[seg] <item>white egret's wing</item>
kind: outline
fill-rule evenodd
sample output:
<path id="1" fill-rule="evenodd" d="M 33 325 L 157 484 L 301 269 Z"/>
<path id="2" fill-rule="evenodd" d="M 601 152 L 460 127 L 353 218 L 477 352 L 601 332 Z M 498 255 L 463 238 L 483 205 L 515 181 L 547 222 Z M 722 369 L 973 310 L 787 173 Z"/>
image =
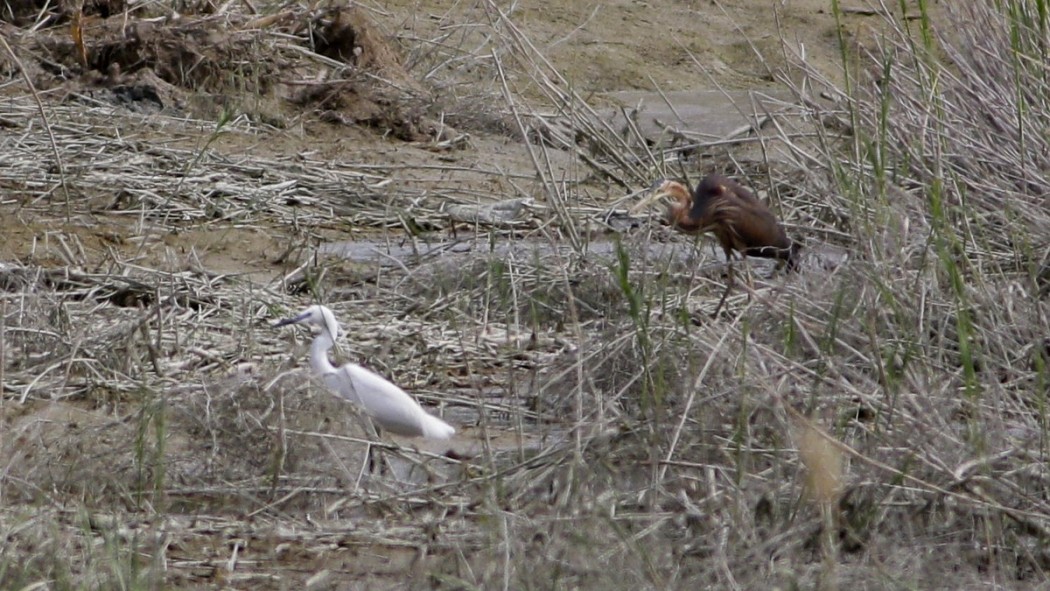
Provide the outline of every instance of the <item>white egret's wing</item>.
<path id="1" fill-rule="evenodd" d="M 425 412 L 417 402 L 400 388 L 379 375 L 359 365 L 348 363 L 326 377 L 326 383 L 346 398 L 360 405 L 382 428 L 399 435 L 445 439 L 453 435 L 456 430 L 439 419 Z M 332 384 L 338 381 L 338 389 Z"/>
<path id="2" fill-rule="evenodd" d="M 355 404 L 361 405 L 362 404 L 354 388 L 353 383 L 349 375 L 342 371 L 343 367 L 329 372 L 322 374 L 323 381 L 329 390 L 341 397 Z"/>

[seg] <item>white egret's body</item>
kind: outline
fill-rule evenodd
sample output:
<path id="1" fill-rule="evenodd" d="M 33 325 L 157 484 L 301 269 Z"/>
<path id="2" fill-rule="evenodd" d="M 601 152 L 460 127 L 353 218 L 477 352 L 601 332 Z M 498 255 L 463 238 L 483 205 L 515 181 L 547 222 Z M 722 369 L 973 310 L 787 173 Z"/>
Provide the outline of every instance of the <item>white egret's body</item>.
<path id="1" fill-rule="evenodd" d="M 400 388 L 379 375 L 357 364 L 349 363 L 337 368 L 328 360 L 327 351 L 332 348 L 339 333 L 339 326 L 332 311 L 324 306 L 314 304 L 295 317 L 278 322 L 276 326 L 298 323 L 312 324 L 320 327 L 321 331 L 312 343 L 310 353 L 311 365 L 331 390 L 340 396 L 360 406 L 381 428 L 398 435 L 436 439 L 448 439 L 455 433 L 455 429 L 440 419 L 425 412 L 417 402 Z"/>

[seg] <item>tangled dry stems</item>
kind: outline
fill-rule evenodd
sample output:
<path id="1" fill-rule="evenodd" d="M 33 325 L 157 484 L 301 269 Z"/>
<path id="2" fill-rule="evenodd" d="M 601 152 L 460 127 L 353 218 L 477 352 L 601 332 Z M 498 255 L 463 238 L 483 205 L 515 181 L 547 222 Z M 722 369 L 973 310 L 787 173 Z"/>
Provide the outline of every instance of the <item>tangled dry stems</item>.
<path id="1" fill-rule="evenodd" d="M 638 148 L 565 87 L 509 17 L 485 3 L 494 59 L 484 62 L 509 129 L 547 140 L 530 146 L 546 207 L 534 205 L 515 230 L 476 228 L 480 236 L 532 238 L 536 254 L 456 252 L 351 270 L 304 256 L 293 272 L 267 283 L 195 268 L 191 257 L 158 269 L 115 257 L 92 269 L 75 241 L 54 245 L 61 267 L 7 264 L 0 270 L 4 392 L 3 573 L 24 585 L 45 577 L 69 587 L 94 588 L 131 576 L 135 586 L 186 585 L 213 578 L 267 585 L 266 560 L 294 560 L 305 572 L 323 573 L 340 552 L 359 561 L 352 571 L 364 584 L 420 586 L 662 588 L 702 584 L 727 588 L 836 582 L 859 587 L 996 585 L 1019 588 L 1046 581 L 1046 466 L 1047 308 L 1039 283 L 1050 242 L 1043 181 L 1047 84 L 1026 53 L 1040 47 L 1035 31 L 977 4 L 938 31 L 935 46 L 950 65 L 932 58 L 903 20 L 874 48 L 831 114 L 798 86 L 798 112 L 818 124 L 801 136 L 776 117 L 766 137 L 772 161 L 741 164 L 768 181 L 790 224 L 850 249 L 850 263 L 830 272 L 808 272 L 789 280 L 757 277 L 720 320 L 702 314 L 720 284 L 680 257 L 659 258 L 629 235 L 605 252 L 579 222 L 600 220 L 604 204 L 587 196 L 596 182 L 641 185 L 681 152 Z M 453 222 L 435 202 L 475 199 L 391 184 L 393 169 L 303 158 L 229 157 L 214 149 L 144 148 L 134 136 L 101 137 L 102 107 L 48 104 L 56 140 L 67 157 L 66 182 L 75 188 L 72 221 L 90 206 L 137 219 L 140 241 L 195 224 L 294 227 L 304 253 L 332 226 L 404 227 L 448 228 Z M 302 347 L 268 329 L 269 320 L 315 297 L 330 301 L 352 333 L 353 352 L 462 426 L 478 443 L 469 462 L 384 443 L 392 473 L 362 476 L 366 440 L 344 406 L 306 378 Z M 46 136 L 29 126 L 3 140 L 5 187 L 18 187 L 25 213 L 62 215 Z M 833 520 L 803 499 L 804 472 L 795 445 L 816 450 L 810 464 L 846 463 L 844 480 L 822 493 Z M 563 184 L 555 173 L 566 152 L 597 176 Z M 542 90 L 550 116 L 519 99 L 513 76 Z M 5 102 L 4 118 L 31 120 L 32 101 Z M 164 117 L 162 126 L 196 137 L 206 124 Z M 263 133 L 255 122 L 236 118 L 222 133 Z M 847 136 L 824 125 L 828 117 L 850 122 Z M 376 553 L 397 566 L 382 574 Z M 451 59 L 436 52 L 418 64 Z M 800 59 L 799 72 L 821 78 Z"/>

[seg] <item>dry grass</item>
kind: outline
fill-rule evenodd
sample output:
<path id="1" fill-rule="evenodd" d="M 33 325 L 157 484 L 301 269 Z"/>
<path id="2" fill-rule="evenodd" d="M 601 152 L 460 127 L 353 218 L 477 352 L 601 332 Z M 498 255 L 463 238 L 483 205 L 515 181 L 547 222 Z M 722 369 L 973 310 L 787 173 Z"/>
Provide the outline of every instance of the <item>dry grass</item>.
<path id="1" fill-rule="evenodd" d="M 463 125 L 528 139 L 525 170 L 436 168 L 404 181 L 396 168 L 302 156 L 228 155 L 218 147 L 225 134 L 264 136 L 266 127 L 246 117 L 214 123 L 157 116 L 111 138 L 103 134 L 110 107 L 45 103 L 64 167 L 40 167 L 54 153 L 27 94 L 4 102 L 0 119 L 35 122 L 1 139 L 3 210 L 78 227 L 99 213 L 131 220 L 128 244 L 103 261 L 89 261 L 76 232 L 57 232 L 32 260 L 0 265 L 0 380 L 3 384 L 0 495 L 0 578 L 10 588 L 454 588 L 1035 588 L 1048 585 L 1047 365 L 1048 159 L 1045 35 L 1032 2 L 1014 2 L 1009 19 L 981 2 L 941 24 L 887 17 L 887 33 L 875 47 L 843 49 L 847 81 L 831 110 L 809 94 L 816 84 L 835 88 L 800 57 L 784 78 L 800 100 L 757 134 L 765 160 L 686 157 L 678 146 L 648 145 L 637 129 L 617 129 L 568 88 L 509 16 L 489 1 L 478 5 L 471 34 L 438 37 L 406 64 L 449 97 L 468 90 L 450 82 L 451 63 L 471 61 L 476 81 Z M 775 197 L 793 233 L 849 250 L 849 262 L 827 271 L 812 264 L 799 276 L 766 278 L 756 264 L 751 285 L 731 297 L 723 317 L 707 317 L 722 288 L 719 274 L 697 265 L 685 240 L 654 248 L 659 232 L 607 233 L 623 205 L 603 199 L 679 169 L 693 173 L 715 167 L 746 173 Z M 308 377 L 301 333 L 271 331 L 272 320 L 314 299 L 330 303 L 349 330 L 352 352 L 460 427 L 455 460 L 439 448 L 368 441 L 348 409 Z M 208 271 L 190 251 L 159 261 L 144 254 L 164 236 L 196 227 L 281 232 L 285 269 L 266 279 Z M 419 253 L 345 264 L 316 257 L 315 244 L 350 226 L 394 229 Z M 507 223 L 455 223 L 448 205 L 477 206 L 477 195 L 446 180 L 460 173 L 540 197 Z M 192 148 L 139 142 L 165 133 L 201 139 Z M 384 472 L 367 471 L 367 446 L 382 449 Z"/>

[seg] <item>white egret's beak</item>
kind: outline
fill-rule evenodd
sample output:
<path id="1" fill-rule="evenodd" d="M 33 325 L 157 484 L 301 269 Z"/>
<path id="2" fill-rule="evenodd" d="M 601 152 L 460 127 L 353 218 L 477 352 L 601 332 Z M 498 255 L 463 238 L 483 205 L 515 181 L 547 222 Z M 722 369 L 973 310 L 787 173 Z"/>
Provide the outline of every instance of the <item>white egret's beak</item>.
<path id="1" fill-rule="evenodd" d="M 283 319 L 274 324 L 272 328 L 277 328 L 293 324 L 301 323 L 303 321 L 309 316 L 309 312 L 304 312 L 296 316 L 291 318 Z"/>
<path id="2" fill-rule="evenodd" d="M 304 323 L 317 325 L 327 335 L 334 345 L 338 348 L 337 341 L 339 334 L 339 325 L 333 313 L 327 307 L 319 305 L 314 305 L 304 311 L 295 317 L 283 319 L 274 324 L 274 328 L 282 327 L 293 324 L 300 324 Z"/>

